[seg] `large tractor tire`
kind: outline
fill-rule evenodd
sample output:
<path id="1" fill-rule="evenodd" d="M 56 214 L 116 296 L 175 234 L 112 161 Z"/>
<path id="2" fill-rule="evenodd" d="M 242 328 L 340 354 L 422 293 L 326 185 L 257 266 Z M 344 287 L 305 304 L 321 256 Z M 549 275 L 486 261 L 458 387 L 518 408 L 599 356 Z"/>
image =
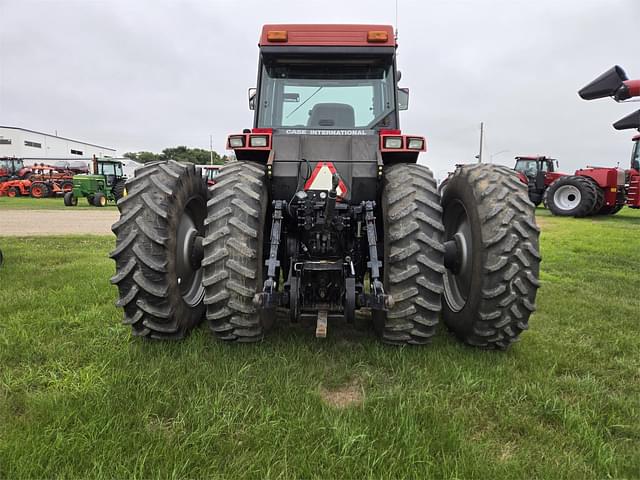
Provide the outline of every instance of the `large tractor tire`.
<path id="1" fill-rule="evenodd" d="M 443 228 L 441 217 L 440 197 L 431 171 L 425 166 L 414 164 L 397 164 L 385 168 L 382 195 L 382 219 L 384 235 L 383 280 L 385 291 L 395 301 L 387 311 L 374 311 L 373 318 L 374 326 L 384 343 L 399 345 L 411 344 L 416 345 L 428 344 L 436 332 L 441 310 L 441 296 L 443 289 L 443 263 L 444 247 L 442 242 Z"/>
<path id="2" fill-rule="evenodd" d="M 536 291 L 539 285 L 539 230 L 535 222 L 534 207 L 528 198 L 527 189 L 511 169 L 494 165 L 476 164 L 459 166 L 450 179 L 442 198 L 445 250 L 445 263 L 443 317 L 445 324 L 461 339 L 468 344 L 489 349 L 507 349 L 528 327 L 528 320 L 535 307 Z"/>
<path id="3" fill-rule="evenodd" d="M 116 183 L 112 189 L 112 193 L 116 201 L 120 200 L 123 197 L 127 195 L 126 183 L 126 179 L 122 179 Z"/>
<path id="4" fill-rule="evenodd" d="M 590 178 L 581 176 L 563 176 L 558 179 L 549 186 L 545 193 L 545 204 L 552 214 L 558 216 L 564 216 L 585 217 L 590 215 L 594 212 L 598 199 L 598 193 L 599 187 Z"/>
<path id="5" fill-rule="evenodd" d="M 43 183 L 39 182 L 34 182 L 30 188 L 30 193 L 31 197 L 36 198 L 45 198 L 49 196 L 49 189 L 47 185 Z"/>
<path id="6" fill-rule="evenodd" d="M 179 339 L 202 320 L 204 311 L 201 259 L 202 255 L 201 241 L 197 238 L 204 236 L 204 223 L 206 216 L 207 190 L 206 183 L 195 166 L 169 161 L 149 164 L 137 170 L 135 176 L 127 182 L 128 195 L 117 203 L 121 216 L 111 229 L 117 235 L 116 248 L 110 255 L 116 262 L 116 274 L 111 280 L 119 289 L 119 298 L 116 305 L 124 309 L 124 323 L 131 326 L 133 335 L 157 339 Z"/>
<path id="7" fill-rule="evenodd" d="M 207 317 L 211 330 L 219 339 L 230 342 L 256 342 L 262 339 L 268 325 L 253 303 L 254 294 L 262 290 L 264 261 L 263 252 L 264 235 L 268 235 L 266 221 L 268 194 L 264 165 L 250 162 L 235 162 L 222 168 L 211 191 L 204 244 L 204 277 L 203 282 L 206 292 L 204 301 L 207 306 Z"/>

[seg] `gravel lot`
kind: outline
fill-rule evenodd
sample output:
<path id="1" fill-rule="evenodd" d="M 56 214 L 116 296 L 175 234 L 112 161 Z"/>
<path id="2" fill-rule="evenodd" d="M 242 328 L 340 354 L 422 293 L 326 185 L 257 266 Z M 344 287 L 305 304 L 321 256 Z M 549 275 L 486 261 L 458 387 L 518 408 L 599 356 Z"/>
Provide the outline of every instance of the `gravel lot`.
<path id="1" fill-rule="evenodd" d="M 108 235 L 112 234 L 110 227 L 119 217 L 119 213 L 116 209 L 101 210 L 96 208 L 89 210 L 62 211 L 50 210 L 0 210 L 0 236 L 66 235 L 85 234 Z"/>

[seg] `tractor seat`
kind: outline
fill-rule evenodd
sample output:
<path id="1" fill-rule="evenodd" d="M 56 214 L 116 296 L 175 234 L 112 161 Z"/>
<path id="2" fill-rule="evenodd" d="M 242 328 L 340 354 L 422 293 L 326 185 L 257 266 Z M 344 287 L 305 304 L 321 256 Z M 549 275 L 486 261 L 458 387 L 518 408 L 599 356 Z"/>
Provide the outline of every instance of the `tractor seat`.
<path id="1" fill-rule="evenodd" d="M 317 127 L 355 128 L 355 116 L 353 107 L 347 104 L 339 103 L 317 103 L 310 111 L 307 127 Z"/>

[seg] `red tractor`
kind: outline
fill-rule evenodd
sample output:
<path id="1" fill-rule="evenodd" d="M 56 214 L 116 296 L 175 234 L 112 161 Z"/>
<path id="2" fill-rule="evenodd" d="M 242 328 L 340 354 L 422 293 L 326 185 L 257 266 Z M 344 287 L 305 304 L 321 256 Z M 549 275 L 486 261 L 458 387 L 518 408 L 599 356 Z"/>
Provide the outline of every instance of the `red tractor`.
<path id="1" fill-rule="evenodd" d="M 515 157 L 516 161 L 514 168 L 518 173 L 520 180 L 528 186 L 529 199 L 537 206 L 542 203 L 546 189 L 556 180 L 566 174 L 555 171 L 558 164 L 557 160 L 544 156 L 520 156 Z"/>
<path id="2" fill-rule="evenodd" d="M 0 159 L 0 183 L 12 179 L 25 179 L 28 174 L 31 170 L 29 167 L 25 167 L 22 158 L 5 157 Z"/>
<path id="3" fill-rule="evenodd" d="M 253 126 L 229 136 L 227 144 L 238 160 L 223 165 L 211 190 L 197 167 L 170 161 L 144 164 L 127 183 L 128 196 L 118 201 L 120 219 L 111 227 L 117 238 L 112 256 L 117 266 L 112 281 L 120 290 L 117 303 L 134 335 L 154 339 L 179 339 L 205 318 L 213 335 L 223 342 L 260 342 L 284 308 L 290 321 L 313 327 L 317 337 L 325 337 L 333 322 L 353 323 L 357 311 L 367 312 L 382 341 L 396 345 L 428 345 L 441 319 L 465 343 L 484 348 L 507 349 L 528 327 L 529 317 L 534 310 L 540 259 L 534 208 L 515 172 L 503 166 L 486 164 L 460 165 L 451 175 L 441 197 L 431 170 L 417 159 L 426 149 L 426 139 L 400 130 L 400 111 L 408 109 L 408 90 L 400 88 L 393 27 L 385 25 L 282 25 L 264 25 L 259 47 L 257 89 L 250 89 L 249 106 L 254 111 Z"/>
<path id="4" fill-rule="evenodd" d="M 529 198 L 536 206 L 543 202 L 553 215 L 583 217 L 597 215 L 614 214 L 624 206 L 625 200 L 625 176 L 624 171 L 616 168 L 602 167 L 589 167 L 578 170 L 572 175 L 555 171 L 557 160 L 543 156 L 518 156 L 516 160 L 516 164 L 514 168 L 518 173 L 520 180 L 528 186 Z"/>
<path id="5" fill-rule="evenodd" d="M 220 172 L 222 165 L 204 165 L 201 167 L 203 176 L 206 178 L 207 184 L 210 187 L 215 184 L 215 179 Z"/>

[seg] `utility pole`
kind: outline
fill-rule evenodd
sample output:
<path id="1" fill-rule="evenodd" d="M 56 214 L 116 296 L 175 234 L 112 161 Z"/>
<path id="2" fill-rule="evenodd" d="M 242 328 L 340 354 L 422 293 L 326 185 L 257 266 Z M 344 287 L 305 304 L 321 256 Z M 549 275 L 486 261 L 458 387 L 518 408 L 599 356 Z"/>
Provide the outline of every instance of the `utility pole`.
<path id="1" fill-rule="evenodd" d="M 482 163 L 484 136 L 484 124 L 482 121 L 480 124 L 480 138 L 479 153 L 477 157 L 478 159 L 478 163 Z"/>
<path id="2" fill-rule="evenodd" d="M 210 165 L 213 165 L 213 157 L 212 140 L 212 136 L 210 133 Z"/>

